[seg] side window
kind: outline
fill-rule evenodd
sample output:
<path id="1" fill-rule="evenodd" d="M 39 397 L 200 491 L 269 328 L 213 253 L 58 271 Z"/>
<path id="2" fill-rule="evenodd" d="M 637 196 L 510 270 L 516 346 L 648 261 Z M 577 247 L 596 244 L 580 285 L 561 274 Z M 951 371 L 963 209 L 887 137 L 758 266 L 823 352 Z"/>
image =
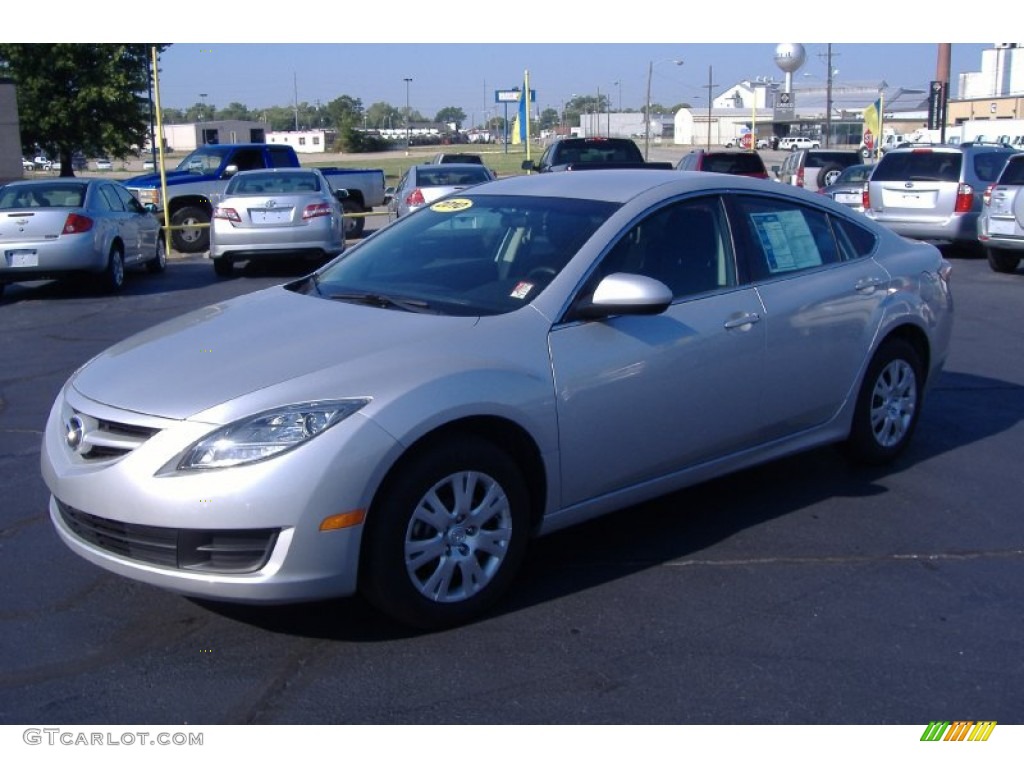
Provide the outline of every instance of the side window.
<path id="1" fill-rule="evenodd" d="M 845 219 L 835 217 L 831 219 L 844 260 L 851 260 L 868 256 L 875 250 L 877 243 L 877 236 L 868 230 Z"/>
<path id="2" fill-rule="evenodd" d="M 271 167 L 295 167 L 294 155 L 285 147 L 270 147 L 268 150 L 269 152 Z"/>
<path id="3" fill-rule="evenodd" d="M 113 187 L 119 197 L 120 197 L 126 211 L 139 214 L 145 214 L 147 212 L 134 196 L 126 189 L 122 187 Z"/>
<path id="4" fill-rule="evenodd" d="M 740 196 L 735 199 L 738 216 L 738 236 L 742 238 L 743 249 L 749 256 L 751 274 L 754 280 L 764 280 L 839 262 L 841 258 L 838 246 L 825 212 L 776 198 Z"/>
<path id="5" fill-rule="evenodd" d="M 236 152 L 230 162 L 238 167 L 239 171 L 253 170 L 265 168 L 261 150 L 255 149 L 244 149 Z"/>
<path id="6" fill-rule="evenodd" d="M 665 283 L 677 299 L 736 285 L 736 271 L 721 202 L 716 196 L 678 203 L 659 209 L 631 228 L 605 257 L 600 266 L 601 277 L 616 272 L 642 274 Z"/>
<path id="7" fill-rule="evenodd" d="M 118 196 L 114 188 L 107 184 L 100 186 L 100 199 L 106 208 L 112 211 L 121 212 L 125 210 L 122 202 Z"/>

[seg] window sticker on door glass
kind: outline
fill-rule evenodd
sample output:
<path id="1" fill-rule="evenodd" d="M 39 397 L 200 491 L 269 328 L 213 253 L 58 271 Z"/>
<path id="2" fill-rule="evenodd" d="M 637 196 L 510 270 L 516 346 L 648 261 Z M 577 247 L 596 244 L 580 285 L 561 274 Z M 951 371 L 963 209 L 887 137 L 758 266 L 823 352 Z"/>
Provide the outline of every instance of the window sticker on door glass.
<path id="1" fill-rule="evenodd" d="M 770 272 L 776 274 L 819 266 L 823 263 L 812 233 L 801 211 L 796 210 L 765 213 L 751 213 L 751 219 L 765 254 Z"/>

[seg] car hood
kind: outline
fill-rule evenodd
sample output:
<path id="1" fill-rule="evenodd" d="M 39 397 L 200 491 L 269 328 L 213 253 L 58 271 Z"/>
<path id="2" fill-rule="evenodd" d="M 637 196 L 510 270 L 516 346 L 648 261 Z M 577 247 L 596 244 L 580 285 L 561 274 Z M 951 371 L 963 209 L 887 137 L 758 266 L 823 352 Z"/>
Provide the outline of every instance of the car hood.
<path id="1" fill-rule="evenodd" d="M 365 386 L 376 375 L 400 374 L 412 359 L 435 350 L 434 359 L 443 359 L 455 335 L 476 325 L 479 318 L 430 315 L 376 308 L 312 297 L 279 286 L 201 309 L 154 327 L 121 342 L 95 357 L 71 379 L 74 389 L 91 400 L 127 411 L 182 420 L 246 395 L 315 374 L 329 373 L 307 387 L 295 387 L 273 394 L 282 402 L 374 393 L 349 389 Z"/>

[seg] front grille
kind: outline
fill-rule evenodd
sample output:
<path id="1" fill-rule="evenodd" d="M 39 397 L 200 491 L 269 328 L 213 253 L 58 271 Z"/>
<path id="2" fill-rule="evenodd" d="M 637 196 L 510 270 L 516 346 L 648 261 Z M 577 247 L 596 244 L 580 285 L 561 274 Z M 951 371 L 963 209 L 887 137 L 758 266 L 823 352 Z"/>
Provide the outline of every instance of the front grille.
<path id="1" fill-rule="evenodd" d="M 123 558 L 163 567 L 210 573 L 245 573 L 259 570 L 267 563 L 280 529 L 207 530 L 203 529 L 181 529 L 125 523 L 94 516 L 76 509 L 58 500 L 57 504 L 62 520 L 77 537 L 98 548 Z"/>
<path id="2" fill-rule="evenodd" d="M 139 447 L 160 430 L 156 428 L 98 418 L 73 410 L 65 422 L 64 427 L 70 433 L 73 419 L 77 419 L 82 426 L 81 442 L 75 451 L 83 459 L 89 461 L 107 460 L 124 456 Z"/>

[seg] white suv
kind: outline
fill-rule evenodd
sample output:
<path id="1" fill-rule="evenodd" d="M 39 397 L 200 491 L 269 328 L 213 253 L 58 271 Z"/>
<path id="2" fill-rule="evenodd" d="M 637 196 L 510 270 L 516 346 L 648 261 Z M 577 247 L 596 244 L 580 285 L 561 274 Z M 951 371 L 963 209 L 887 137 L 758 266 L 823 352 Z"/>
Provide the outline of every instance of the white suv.
<path id="1" fill-rule="evenodd" d="M 800 149 L 818 149 L 821 145 L 819 140 L 813 139 L 806 137 L 794 136 L 796 137 L 784 137 L 780 140 L 779 149 L 793 151 Z"/>

